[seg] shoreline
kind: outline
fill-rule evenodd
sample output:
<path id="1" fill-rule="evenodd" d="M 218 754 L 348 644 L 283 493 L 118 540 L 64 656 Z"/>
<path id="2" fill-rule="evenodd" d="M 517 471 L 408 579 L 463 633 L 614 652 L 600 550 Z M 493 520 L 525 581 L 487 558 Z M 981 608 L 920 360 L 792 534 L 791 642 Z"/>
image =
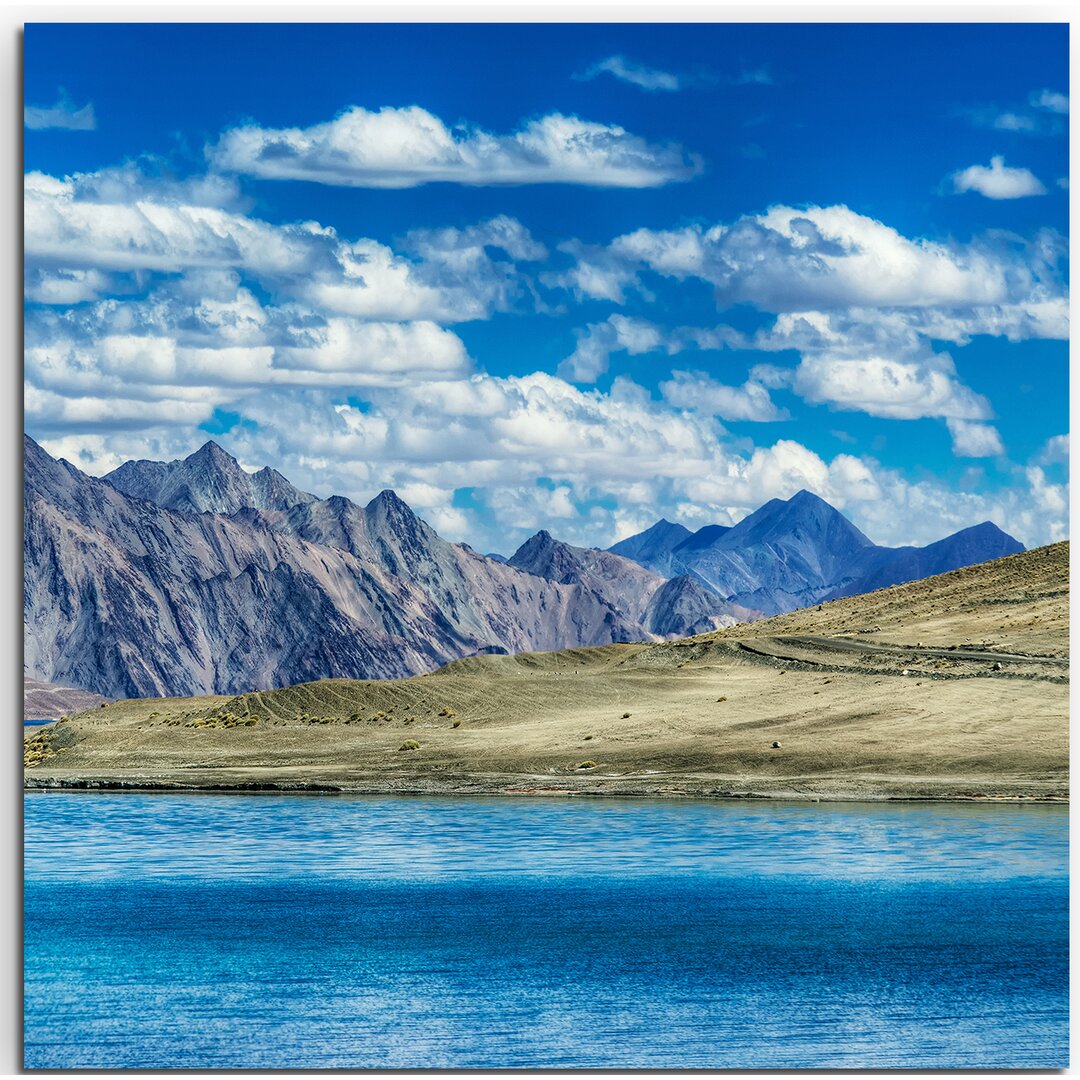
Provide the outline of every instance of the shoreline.
<path id="1" fill-rule="evenodd" d="M 174 794 L 297 795 L 303 796 L 448 797 L 665 800 L 863 803 L 1003 803 L 1013 805 L 1069 805 L 1070 795 L 1049 781 L 1034 785 L 1000 783 L 981 791 L 976 784 L 959 786 L 954 778 L 933 784 L 867 784 L 851 778 L 801 789 L 781 784 L 726 783 L 720 778 L 713 781 L 596 782 L 556 786 L 547 781 L 530 784 L 518 778 L 496 781 L 476 779 L 440 780 L 413 778 L 394 784 L 359 778 L 271 778 L 239 777 L 221 781 L 175 777 L 125 777 L 109 774 L 25 777 L 23 794 L 55 792 Z"/>

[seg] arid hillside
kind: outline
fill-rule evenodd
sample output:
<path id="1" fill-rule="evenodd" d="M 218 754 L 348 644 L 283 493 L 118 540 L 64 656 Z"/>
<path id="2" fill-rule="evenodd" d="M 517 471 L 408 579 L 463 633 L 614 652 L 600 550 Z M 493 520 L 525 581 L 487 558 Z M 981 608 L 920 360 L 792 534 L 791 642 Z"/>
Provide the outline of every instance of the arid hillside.
<path id="1" fill-rule="evenodd" d="M 414 792 L 846 798 L 1067 798 L 1068 783 L 1068 543 L 1062 543 L 942 575 L 685 640 L 461 659 L 429 675 L 394 681 L 331 680 L 230 697 L 147 699 L 115 702 L 44 727 L 27 742 L 27 786 L 133 787 Z"/>

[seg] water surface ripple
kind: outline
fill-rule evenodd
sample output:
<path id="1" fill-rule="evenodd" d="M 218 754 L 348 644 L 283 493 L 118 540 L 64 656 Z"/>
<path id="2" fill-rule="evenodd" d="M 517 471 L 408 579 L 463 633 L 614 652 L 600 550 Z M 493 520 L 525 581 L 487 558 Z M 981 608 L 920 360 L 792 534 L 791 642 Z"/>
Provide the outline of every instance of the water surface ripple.
<path id="1" fill-rule="evenodd" d="M 34 1068 L 505 1067 L 1064 1067 L 1067 1063 L 1067 812 L 1056 806 L 658 802 L 649 801 L 37 793 L 26 798 L 25 1063 Z"/>

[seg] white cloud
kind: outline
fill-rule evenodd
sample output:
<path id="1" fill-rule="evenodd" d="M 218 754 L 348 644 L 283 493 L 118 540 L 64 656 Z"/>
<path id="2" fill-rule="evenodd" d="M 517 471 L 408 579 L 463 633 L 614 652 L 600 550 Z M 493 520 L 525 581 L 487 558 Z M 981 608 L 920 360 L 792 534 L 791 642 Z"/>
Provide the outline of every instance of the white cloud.
<path id="1" fill-rule="evenodd" d="M 1038 121 L 1034 117 L 1014 112 L 1006 112 L 993 117 L 992 126 L 998 130 L 1020 132 L 1034 132 L 1038 130 Z"/>
<path id="2" fill-rule="evenodd" d="M 59 269 L 55 270 L 31 269 L 24 274 L 24 295 L 27 300 L 36 303 L 67 306 L 101 298 L 106 293 L 116 288 L 113 280 L 106 274 L 94 269 Z"/>
<path id="3" fill-rule="evenodd" d="M 363 377 L 383 374 L 413 376 L 459 376 L 468 371 L 471 365 L 463 343 L 455 334 L 431 322 L 397 323 L 366 322 L 336 317 L 327 320 L 324 325 L 314 329 L 300 328 L 293 331 L 295 344 L 274 349 L 274 366 L 302 371 L 348 373 L 363 383 Z"/>
<path id="4" fill-rule="evenodd" d="M 987 493 L 957 491 L 936 481 L 911 482 L 867 458 L 841 453 L 829 460 L 790 438 L 755 448 L 729 442 L 711 415 L 673 409 L 622 378 L 606 393 L 576 388 L 550 375 L 502 378 L 483 375 L 437 383 L 415 383 L 374 392 L 365 411 L 327 390 L 304 390 L 285 396 L 270 389 L 242 403 L 245 422 L 218 440 L 245 463 L 272 463 L 300 487 L 322 495 L 341 493 L 363 502 L 388 485 L 407 496 L 434 526 L 483 550 L 505 550 L 544 525 L 572 543 L 604 546 L 662 516 L 696 526 L 713 521 L 729 525 L 772 497 L 787 498 L 804 486 L 839 507 L 878 543 L 926 543 L 989 518 L 1029 545 L 1060 538 L 1067 531 L 1067 486 L 1050 483 L 1037 465 L 1018 471 L 1010 488 Z M 169 428 L 169 417 L 138 430 L 97 427 L 78 435 L 62 431 L 43 440 L 46 449 L 99 474 L 130 457 L 171 458 L 193 451 L 206 436 L 188 427 Z M 478 511 L 452 506 L 453 494 L 467 488 Z"/>
<path id="5" fill-rule="evenodd" d="M 949 418 L 946 422 L 953 441 L 954 454 L 963 457 L 989 457 L 1004 454 L 1004 447 L 999 432 L 991 425 L 960 419 Z"/>
<path id="6" fill-rule="evenodd" d="M 1046 194 L 1046 189 L 1034 174 L 1024 168 L 1006 166 L 1003 156 L 992 156 L 990 166 L 972 165 L 953 174 L 952 178 L 954 189 L 957 193 L 973 191 L 995 200 L 1012 199 Z"/>
<path id="7" fill-rule="evenodd" d="M 1066 485 L 1048 484 L 1040 469 L 1019 469 L 1011 486 L 994 492 L 959 491 L 942 483 L 928 480 L 912 483 L 893 471 L 877 469 L 876 476 L 881 489 L 880 496 L 845 508 L 857 525 L 875 542 L 897 545 L 930 543 L 954 532 L 990 520 L 1030 548 L 1068 537 L 1068 490 Z"/>
<path id="8" fill-rule="evenodd" d="M 665 401 L 676 408 L 702 411 L 729 421 L 751 421 L 762 422 L 786 419 L 788 414 L 772 402 L 767 389 L 763 384 L 752 379 L 739 386 L 729 386 L 716 382 L 704 373 L 674 370 L 671 379 L 660 383 L 660 391 Z"/>
<path id="9" fill-rule="evenodd" d="M 408 188 L 439 181 L 481 186 L 544 183 L 568 183 L 599 187 L 651 187 L 690 178 L 700 171 L 700 161 L 675 145 L 653 145 L 617 125 L 606 125 L 556 113 L 530 120 L 511 135 L 496 135 L 468 125 L 449 129 L 442 120 L 418 106 L 371 111 L 354 105 L 333 120 L 306 128 L 270 129 L 251 124 L 225 132 L 207 154 L 215 168 L 271 179 L 291 179 L 354 187 Z"/>
<path id="10" fill-rule="evenodd" d="M 1025 260 L 996 243 L 976 242 L 964 245 L 907 237 L 883 223 L 842 206 L 798 208 L 776 205 L 763 214 L 743 217 L 729 225 L 695 226 L 663 231 L 643 229 L 618 237 L 604 248 L 576 248 L 576 261 L 600 273 L 607 299 L 616 299 L 629 287 L 638 285 L 642 269 L 678 280 L 697 278 L 714 285 L 720 306 L 749 303 L 765 311 L 778 312 L 864 307 L 966 307 L 1004 302 L 1033 285 L 1033 275 Z M 588 292 L 580 278 L 577 283 L 587 295 L 601 296 Z"/>
<path id="11" fill-rule="evenodd" d="M 825 355 L 804 356 L 793 374 L 792 385 L 795 392 L 812 403 L 827 403 L 837 408 L 861 411 L 877 417 L 908 420 L 924 417 L 983 419 L 990 415 L 990 407 L 986 399 L 963 385 L 956 378 L 951 360 L 943 353 L 921 362 L 904 362 L 883 356 L 869 356 L 858 359 Z"/>
<path id="12" fill-rule="evenodd" d="M 72 102 L 62 90 L 55 105 L 48 107 L 25 105 L 24 110 L 24 126 L 31 130 L 43 130 L 54 129 L 88 131 L 96 129 L 96 120 L 92 102 L 77 108 Z"/>
<path id="13" fill-rule="evenodd" d="M 1049 438 L 1036 459 L 1036 463 L 1041 465 L 1068 464 L 1070 451 L 1070 434 L 1061 434 Z"/>
<path id="14" fill-rule="evenodd" d="M 659 327 L 647 321 L 614 314 L 603 323 L 589 324 L 584 331 L 580 331 L 575 351 L 561 362 L 558 368 L 559 376 L 579 383 L 593 383 L 607 370 L 611 353 L 621 351 L 636 355 L 666 348 L 668 352 L 677 351 L 677 347 L 667 342 Z"/>
<path id="15" fill-rule="evenodd" d="M 1015 237 L 985 237 L 963 245 L 906 237 L 880 222 L 842 207 L 774 207 L 759 216 L 742 218 L 730 225 L 698 226 L 662 231 L 643 229 L 618 237 L 602 249 L 566 245 L 576 265 L 550 282 L 596 298 L 622 301 L 631 287 L 646 292 L 646 271 L 676 279 L 700 279 L 714 286 L 720 307 L 747 303 L 777 316 L 772 324 L 749 336 L 719 326 L 697 345 L 774 351 L 797 350 L 801 355 L 796 369 L 759 364 L 752 381 L 774 388 L 789 388 L 809 401 L 896 419 L 933 417 L 982 422 L 992 415 L 988 401 L 962 384 L 951 358 L 930 348 L 933 340 L 965 345 L 978 333 L 1014 339 L 1068 338 L 1068 297 L 1062 274 L 1066 261 L 1064 240 L 1047 230 L 1024 242 Z M 593 370 L 603 370 L 607 334 L 587 336 L 578 346 Z M 688 345 L 687 328 L 664 331 L 669 353 Z M 991 445 L 984 429 L 983 447 Z"/>
<path id="16" fill-rule="evenodd" d="M 580 78 L 587 80 L 604 73 L 610 74 L 618 80 L 634 85 L 646 91 L 676 91 L 680 89 L 680 80 L 677 75 L 636 63 L 620 55 L 613 55 L 591 66 Z"/>
<path id="17" fill-rule="evenodd" d="M 518 221 L 502 216 L 466 229 L 424 230 L 404 238 L 406 249 L 416 251 L 412 259 L 372 239 L 345 240 L 316 221 L 273 225 L 236 210 L 237 192 L 232 182 L 150 180 L 127 168 L 58 179 L 37 172 L 26 175 L 24 185 L 24 246 L 33 298 L 48 303 L 48 288 L 74 291 L 74 280 L 91 269 L 136 279 L 148 273 L 242 272 L 282 296 L 297 299 L 323 312 L 380 320 L 455 322 L 488 317 L 493 311 L 508 309 L 524 291 L 518 262 L 542 259 L 547 253 Z M 507 258 L 492 258 L 491 250 L 501 250 Z"/>
<path id="18" fill-rule="evenodd" d="M 1060 92 L 1047 89 L 1031 93 L 1030 101 L 1033 106 L 1058 114 L 1069 114 L 1069 95 Z"/>
<path id="19" fill-rule="evenodd" d="M 573 502 L 571 488 L 567 485 L 551 487 L 538 482 L 531 485 L 493 489 L 485 503 L 507 530 L 533 531 L 544 528 L 557 533 L 566 523 L 578 518 L 581 514 Z"/>
<path id="20" fill-rule="evenodd" d="M 949 357 L 929 349 L 930 339 L 961 343 L 979 332 L 1020 338 L 1067 336 L 1063 243 L 1048 232 L 1023 245 L 1013 238 L 960 245 L 910 238 L 844 207 L 779 208 L 729 225 L 631 233 L 598 250 L 568 245 L 573 267 L 565 287 L 620 301 L 631 288 L 645 294 L 648 273 L 709 282 L 722 304 L 751 303 L 777 317 L 760 332 L 744 336 L 726 327 L 669 327 L 619 314 L 587 326 L 563 372 L 585 383 L 607 368 L 610 355 L 736 347 L 801 353 L 797 369 L 756 369 L 742 386 L 728 386 L 700 373 L 673 372 L 659 401 L 623 376 L 605 393 L 541 373 L 503 378 L 475 373 L 463 342 L 447 325 L 513 309 L 530 285 L 524 264 L 546 260 L 548 251 L 518 222 L 504 216 L 464 228 L 418 230 L 391 247 L 371 239 L 346 239 L 318 222 L 274 225 L 249 216 L 234 181 L 150 179 L 128 168 L 59 179 L 37 174 L 27 177 L 26 423 L 81 466 L 102 471 L 129 457 L 169 458 L 192 451 L 207 436 L 193 429 L 222 408 L 243 420 L 221 441 L 245 463 L 272 463 L 305 489 L 365 500 L 386 485 L 400 489 L 438 528 L 487 550 L 507 539 L 489 520 L 500 506 L 523 528 L 556 520 L 561 534 L 580 544 L 610 543 L 635 513 L 730 523 L 768 499 L 807 487 L 874 523 L 874 503 L 902 483 L 871 461 L 843 454 L 829 460 L 790 439 L 766 446 L 728 439 L 719 419 L 768 420 L 782 415 L 767 388 L 788 388 L 812 401 L 898 418 L 951 418 L 959 454 L 996 437 L 988 402 L 962 384 Z M 1026 542 L 1058 529 L 1065 489 L 1025 473 L 1014 497 L 972 497 L 953 507 L 946 488 L 902 488 L 908 506 L 940 504 L 948 513 L 926 527 L 942 533 L 941 522 L 1005 514 Z M 916 525 L 882 519 L 874 539 L 890 540 Z M 463 488 L 477 510 L 453 505 Z"/>
<path id="21" fill-rule="evenodd" d="M 183 279 L 154 291 L 145 300 L 104 300 L 63 314 L 30 312 L 26 320 L 25 375 L 29 385 L 68 396 L 175 396 L 181 387 L 192 389 L 213 404 L 232 403 L 272 386 L 365 388 L 392 386 L 415 380 L 461 379 L 473 366 L 462 341 L 449 330 L 429 321 L 387 322 L 323 315 L 299 305 L 264 306 L 233 277 L 199 275 L 194 283 Z"/>
<path id="22" fill-rule="evenodd" d="M 93 397 L 89 396 L 67 397 L 28 384 L 24 391 L 24 414 L 29 426 L 49 431 L 77 428 L 83 431 L 120 427 L 129 430 L 160 425 L 180 425 L 192 427 L 211 419 L 216 404 L 213 398 L 202 394 L 196 401 L 157 395 L 151 400 L 121 396 Z"/>

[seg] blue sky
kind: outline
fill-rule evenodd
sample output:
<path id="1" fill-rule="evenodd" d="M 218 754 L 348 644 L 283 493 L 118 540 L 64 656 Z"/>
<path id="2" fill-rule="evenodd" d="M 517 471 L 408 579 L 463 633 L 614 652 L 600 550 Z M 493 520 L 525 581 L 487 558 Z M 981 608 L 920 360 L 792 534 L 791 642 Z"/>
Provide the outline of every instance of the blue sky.
<path id="1" fill-rule="evenodd" d="M 1030 545 L 1064 536 L 1067 519 L 1068 40 L 1064 25 L 311 25 L 52 25 L 26 27 L 26 429 L 49 449 L 98 474 L 131 457 L 179 457 L 212 435 L 247 465 L 272 464 L 308 490 L 366 499 L 390 485 L 448 537 L 505 552 L 540 526 L 577 543 L 605 546 L 664 515 L 691 526 L 736 520 L 764 501 L 808 487 L 835 503 L 878 542 L 924 542 L 989 517 Z"/>

